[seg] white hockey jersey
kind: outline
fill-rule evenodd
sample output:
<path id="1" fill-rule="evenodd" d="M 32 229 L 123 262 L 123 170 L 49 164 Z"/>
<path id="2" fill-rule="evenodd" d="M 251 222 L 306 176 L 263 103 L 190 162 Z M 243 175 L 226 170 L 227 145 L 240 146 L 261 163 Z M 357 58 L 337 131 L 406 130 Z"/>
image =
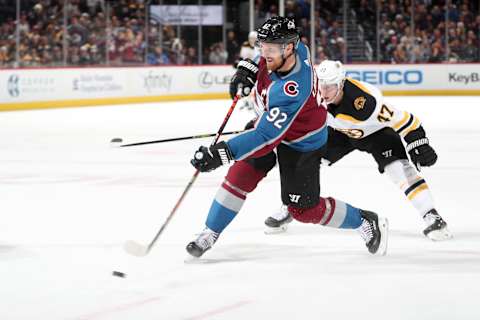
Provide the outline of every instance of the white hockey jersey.
<path id="1" fill-rule="evenodd" d="M 421 124 L 419 119 L 409 112 L 399 110 L 385 102 L 382 94 L 379 89 L 368 83 L 348 78 L 344 81 L 344 95 L 339 105 L 328 104 L 328 125 L 335 129 L 340 131 L 352 138 L 357 139 L 361 139 L 386 127 L 390 127 L 398 133 L 403 138 L 410 132 L 420 127 Z"/>
<path id="2" fill-rule="evenodd" d="M 239 55 L 241 59 L 245 59 L 258 60 L 257 58 L 260 56 L 260 52 L 257 46 L 251 46 L 248 41 L 247 41 L 242 44 L 241 49 Z"/>

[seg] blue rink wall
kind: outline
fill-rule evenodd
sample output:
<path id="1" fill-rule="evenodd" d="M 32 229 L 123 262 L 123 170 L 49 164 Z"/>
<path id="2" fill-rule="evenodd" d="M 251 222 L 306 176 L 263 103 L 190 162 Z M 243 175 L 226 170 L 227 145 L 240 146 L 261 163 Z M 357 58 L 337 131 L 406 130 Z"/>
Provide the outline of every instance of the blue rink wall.
<path id="1" fill-rule="evenodd" d="M 0 111 L 88 106 L 191 100 L 220 99 L 228 98 L 228 85 L 234 70 L 231 66 L 211 66 L 122 67 L 24 69 L 0 70 Z M 386 96 L 401 96 L 480 95 L 480 64 L 422 64 L 388 65 L 370 64 L 366 65 L 346 65 L 348 77 L 368 82 L 379 87 Z"/>

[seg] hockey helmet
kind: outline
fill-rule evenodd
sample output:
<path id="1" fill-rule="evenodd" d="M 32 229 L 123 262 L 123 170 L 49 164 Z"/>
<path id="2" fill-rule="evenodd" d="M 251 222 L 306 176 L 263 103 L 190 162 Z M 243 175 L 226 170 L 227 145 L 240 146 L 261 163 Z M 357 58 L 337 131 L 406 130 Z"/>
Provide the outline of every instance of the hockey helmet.
<path id="1" fill-rule="evenodd" d="M 317 70 L 317 76 L 319 80 L 320 85 L 331 85 L 335 84 L 338 85 L 342 84 L 345 78 L 346 74 L 343 64 L 339 61 L 325 60 L 318 65 Z"/>
<path id="2" fill-rule="evenodd" d="M 253 47 L 255 44 L 257 40 L 257 31 L 250 31 L 248 35 L 248 43 Z"/>
<path id="3" fill-rule="evenodd" d="M 260 42 L 285 44 L 293 43 L 296 49 L 298 44 L 300 36 L 295 24 L 294 20 L 284 17 L 278 16 L 274 16 L 267 20 L 261 27 L 257 29 L 258 34 L 256 39 Z"/>
<path id="4" fill-rule="evenodd" d="M 320 94 L 324 102 L 327 104 L 333 103 L 339 96 L 343 88 L 343 85 L 346 75 L 345 69 L 340 61 L 325 60 L 316 68 L 317 78 L 318 76 L 319 84 Z"/>

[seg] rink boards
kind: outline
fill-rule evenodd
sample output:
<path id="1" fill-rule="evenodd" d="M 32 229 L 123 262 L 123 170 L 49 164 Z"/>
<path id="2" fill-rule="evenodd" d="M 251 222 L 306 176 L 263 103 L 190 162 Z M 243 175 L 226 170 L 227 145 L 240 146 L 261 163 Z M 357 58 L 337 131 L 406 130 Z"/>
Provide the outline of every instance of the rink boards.
<path id="1" fill-rule="evenodd" d="M 88 106 L 168 101 L 215 99 L 228 97 L 228 85 L 234 70 L 231 66 L 209 66 L 122 67 L 66 68 L 0 70 L 0 110 L 14 110 L 79 106 Z M 347 76 L 371 83 L 381 88 L 385 95 L 480 95 L 480 64 L 413 64 L 395 65 L 359 64 L 347 66 Z"/>

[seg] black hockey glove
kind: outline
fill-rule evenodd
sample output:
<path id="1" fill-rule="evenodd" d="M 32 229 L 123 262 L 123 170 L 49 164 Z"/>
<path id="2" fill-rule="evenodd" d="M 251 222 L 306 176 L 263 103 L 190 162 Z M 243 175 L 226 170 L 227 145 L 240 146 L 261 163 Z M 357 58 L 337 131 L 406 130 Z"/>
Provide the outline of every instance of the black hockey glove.
<path id="1" fill-rule="evenodd" d="M 222 141 L 210 147 L 201 146 L 195 153 L 191 163 L 196 169 L 202 172 L 206 172 L 211 171 L 221 166 L 229 163 L 233 158 L 228 146 L 225 142 Z"/>
<path id="2" fill-rule="evenodd" d="M 258 66 L 255 62 L 250 59 L 246 59 L 240 61 L 237 66 L 237 70 L 231 80 L 230 85 L 230 95 L 232 99 L 235 97 L 239 89 L 241 89 L 240 92 L 241 98 L 249 95 L 257 79 Z"/>
<path id="3" fill-rule="evenodd" d="M 429 141 L 425 133 L 424 129 L 420 126 L 419 128 L 411 132 L 406 135 L 405 140 L 407 143 L 406 149 L 410 156 L 412 162 L 417 168 L 419 171 L 421 166 L 431 166 L 435 164 L 438 157 L 434 149 L 429 145 Z"/>

